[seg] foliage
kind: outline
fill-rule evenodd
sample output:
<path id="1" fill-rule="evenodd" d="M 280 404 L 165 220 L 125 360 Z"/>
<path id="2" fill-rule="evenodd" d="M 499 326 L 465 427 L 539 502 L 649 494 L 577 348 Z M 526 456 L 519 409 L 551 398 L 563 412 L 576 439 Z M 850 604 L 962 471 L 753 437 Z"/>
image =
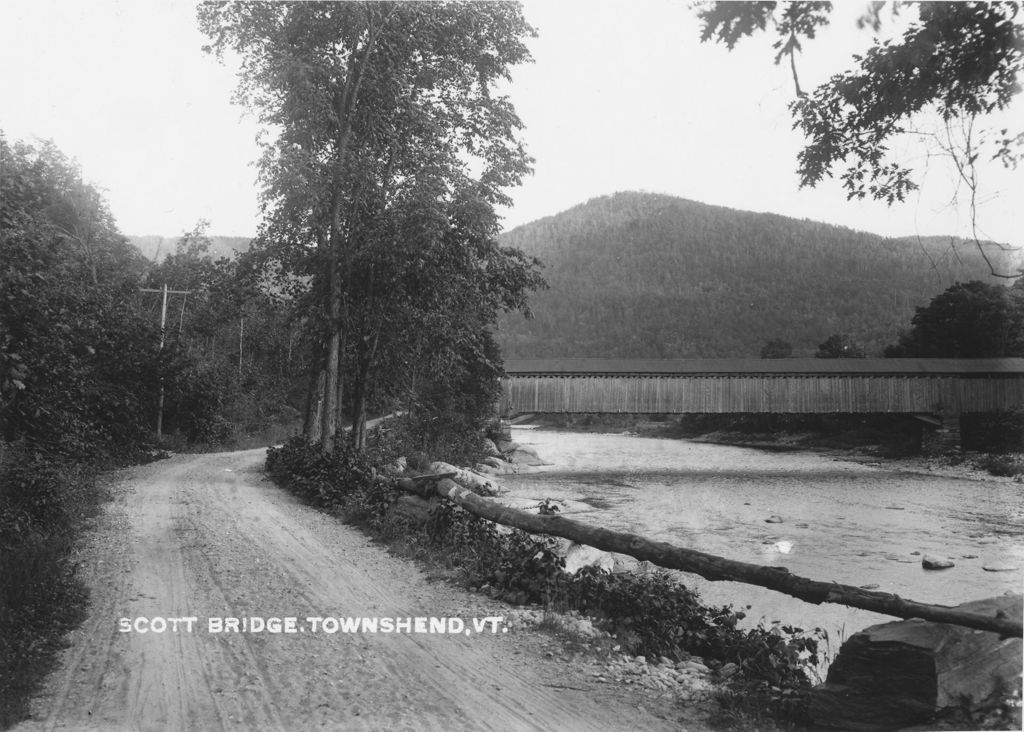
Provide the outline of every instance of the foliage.
<path id="1" fill-rule="evenodd" d="M 57 658 L 64 634 L 82 620 L 86 595 L 69 554 L 83 519 L 93 515 L 102 495 L 97 486 L 95 467 L 85 463 L 42 452 L 23 443 L 5 445 L 0 441 L 0 727 L 5 729 L 28 715 L 28 702 Z"/>
<path id="2" fill-rule="evenodd" d="M 889 239 L 836 226 L 768 214 L 739 211 L 657 194 L 620 193 L 595 199 L 557 215 L 504 233 L 502 242 L 543 260 L 550 289 L 531 296 L 532 320 L 509 314 L 501 319 L 497 338 L 508 358 L 567 357 L 680 358 L 758 357 L 767 336 L 777 334 L 792 345 L 792 356 L 809 357 L 829 334 L 846 331 L 869 353 L 880 353 L 912 316 L 915 308 L 958 280 L 988 279 L 985 261 L 969 246 L 951 250 L 949 238 Z"/>
<path id="3" fill-rule="evenodd" d="M 762 348 L 760 354 L 761 358 L 766 359 L 789 358 L 792 354 L 793 348 L 789 342 L 780 339 L 776 339 L 767 342 Z"/>
<path id="4" fill-rule="evenodd" d="M 800 185 L 813 186 L 832 173 L 834 166 L 846 165 L 841 177 L 849 196 L 901 202 L 916 187 L 907 164 L 892 160 L 889 147 L 893 137 L 906 131 L 915 117 L 925 111 L 935 112 L 942 120 L 969 119 L 1005 109 L 1020 90 L 1018 79 L 1024 58 L 1024 40 L 1017 19 L 1019 4 L 1007 2 L 902 3 L 918 15 L 900 37 L 892 41 L 875 40 L 865 53 L 853 57 L 854 68 L 837 74 L 807 94 L 800 87 L 794 60 L 803 43 L 829 22 L 832 3 L 811 2 L 767 3 L 717 3 L 699 10 L 703 41 L 717 40 L 732 48 L 742 38 L 766 30 L 770 22 L 776 35 L 777 64 L 787 55 L 792 65 L 797 98 L 790 106 L 795 123 L 809 141 L 799 156 Z M 878 3 L 862 24 L 870 23 L 877 32 L 882 25 Z"/>
<path id="5" fill-rule="evenodd" d="M 456 389 L 475 364 L 497 365 L 486 352 L 486 331 L 500 310 L 523 308 L 526 291 L 540 284 L 530 261 L 496 242 L 499 225 L 494 206 L 508 204 L 506 188 L 518 184 L 530 164 L 517 135 L 521 125 L 508 99 L 496 90 L 512 66 L 530 59 L 522 39 L 533 32 L 512 3 L 286 3 L 206 4 L 199 9 L 200 26 L 218 56 L 230 51 L 242 58 L 238 96 L 275 134 L 266 136 L 260 168 L 265 221 L 257 242 L 263 264 L 298 297 L 305 329 L 314 348 L 306 435 L 331 450 L 342 406 L 349 406 L 354 444 L 365 446 L 365 419 L 371 408 L 400 403 L 415 414 L 423 395 L 419 387 Z M 320 419 L 311 418 L 319 402 Z M 444 373 L 452 362 L 456 373 Z"/>
<path id="6" fill-rule="evenodd" d="M 378 492 L 382 495 L 388 495 L 387 483 L 383 478 L 379 479 L 369 456 L 346 446 L 331 453 L 324 453 L 298 435 L 280 447 L 268 449 L 266 468 L 271 477 L 314 506 L 332 512 L 344 510 L 353 496 L 363 497 L 370 492 Z M 384 500 L 383 507 L 390 503 Z"/>
<path id="7" fill-rule="evenodd" d="M 987 471 L 992 475 L 1006 477 L 1015 477 L 1024 475 L 1024 456 L 1019 454 L 1015 455 L 998 455 L 988 454 L 979 459 L 979 467 Z"/>
<path id="8" fill-rule="evenodd" d="M 967 414 L 961 415 L 961 426 L 962 442 L 964 450 L 989 451 L 995 453 L 1015 453 L 1024 452 L 1024 409 L 1019 408 L 989 413 Z"/>
<path id="9" fill-rule="evenodd" d="M 542 603 L 552 608 L 573 609 L 596 618 L 599 626 L 616 635 L 622 645 L 631 652 L 680 659 L 692 654 L 723 663 L 736 663 L 748 678 L 778 687 L 803 688 L 809 684 L 807 669 L 816 665 L 820 633 L 775 625 L 743 631 L 736 626 L 745 615 L 728 607 L 715 608 L 702 605 L 697 595 L 665 571 L 631 574 L 611 574 L 589 567 L 572 576 L 564 573 L 564 559 L 556 552 L 554 539 L 503 528 L 475 516 L 444 498 L 424 526 L 415 527 L 402 522 L 400 532 L 406 541 L 416 532 L 461 568 L 470 585 L 488 590 L 491 595 L 515 604 Z M 362 522 L 387 535 L 396 520 L 389 511 L 398 495 L 393 484 L 375 473 L 371 459 L 348 448 L 327 457 L 315 446 L 299 438 L 268 452 L 267 469 L 275 481 L 317 506 Z"/>
<path id="10" fill-rule="evenodd" d="M 5 167 L 0 183 L 0 371 L 0 430 L 5 441 L 28 440 L 52 452 L 91 459 L 100 456 L 127 456 L 145 444 L 151 410 L 156 401 L 157 374 L 163 371 L 156 349 L 157 336 L 152 325 L 135 310 L 135 285 L 141 264 L 116 229 L 97 191 L 83 181 L 80 170 L 49 142 L 37 147 L 22 143 L 10 145 L 0 135 L 0 149 Z"/>
<path id="11" fill-rule="evenodd" d="M 178 240 L 174 252 L 149 268 L 144 281 L 146 288 L 160 290 L 165 285 L 180 294 L 170 296 L 164 358 L 176 365 L 173 375 L 165 380 L 166 400 L 164 414 L 165 431 L 182 433 L 190 444 L 224 444 L 249 431 L 258 431 L 296 411 L 306 382 L 294 372 L 309 356 L 309 343 L 295 334 L 294 322 L 297 317 L 292 303 L 261 276 L 254 255 L 246 252 L 216 259 L 210 255 L 212 243 L 206 234 L 207 222 L 202 221 Z M 155 319 L 162 300 L 160 293 L 148 293 L 148 302 Z"/>
<path id="12" fill-rule="evenodd" d="M 964 283 L 957 283 L 932 299 L 927 306 L 918 308 L 911 322 L 913 327 L 901 336 L 898 343 L 886 348 L 886 356 L 894 357 L 992 358 L 1024 356 L 1024 280 L 1018 280 L 1012 288 L 988 284 L 976 280 Z"/>
<path id="13" fill-rule="evenodd" d="M 853 339 L 849 334 L 834 334 L 819 345 L 814 357 L 823 359 L 840 358 L 865 358 L 866 355 L 864 351 Z"/>

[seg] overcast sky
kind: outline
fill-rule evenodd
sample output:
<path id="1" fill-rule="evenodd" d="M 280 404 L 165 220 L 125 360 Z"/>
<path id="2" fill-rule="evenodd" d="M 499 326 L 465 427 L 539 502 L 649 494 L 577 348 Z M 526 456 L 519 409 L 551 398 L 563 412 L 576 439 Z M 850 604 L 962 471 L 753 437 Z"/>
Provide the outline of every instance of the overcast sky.
<path id="1" fill-rule="evenodd" d="M 847 201 L 838 181 L 825 182 L 816 190 L 799 191 L 794 170 L 801 139 L 793 129 L 786 105 L 794 96 L 788 66 L 774 67 L 768 38 L 743 44 L 731 53 L 721 45 L 700 44 L 696 14 L 685 0 L 539 0 L 524 3 L 526 16 L 540 34 L 530 44 L 536 62 L 518 70 L 508 90 L 525 125 L 524 138 L 535 161 L 535 173 L 513 195 L 516 204 L 504 214 L 507 229 L 558 212 L 593 197 L 624 190 L 661 192 L 718 205 L 824 221 L 887 235 L 967 234 L 969 222 L 964 191 L 958 196 L 949 164 L 917 147 L 904 150 L 927 167 L 920 194 L 898 207 Z M 196 28 L 194 3 L 181 0 L 0 0 L 0 126 L 10 139 L 49 138 L 80 163 L 87 178 L 104 190 L 123 233 L 177 236 L 205 217 L 216 235 L 252 235 L 257 227 L 256 127 L 244 110 L 231 104 L 234 75 L 200 50 L 205 40 Z M 850 53 L 866 48 L 871 35 L 856 28 L 855 19 L 867 2 L 840 5 L 834 27 L 805 49 L 798 66 L 805 89 L 846 67 Z M 1024 200 L 1023 170 L 1009 172 L 994 164 L 984 169 L 979 213 L 985 236 L 1000 241 L 1024 245 L 1016 211 Z M 999 124 L 1020 132 L 1024 127 L 1020 101 Z"/>

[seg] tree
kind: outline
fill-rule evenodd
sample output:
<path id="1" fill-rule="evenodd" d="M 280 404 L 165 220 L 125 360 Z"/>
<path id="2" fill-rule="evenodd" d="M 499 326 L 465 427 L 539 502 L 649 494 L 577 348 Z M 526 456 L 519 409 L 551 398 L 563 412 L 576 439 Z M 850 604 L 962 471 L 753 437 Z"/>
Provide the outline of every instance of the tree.
<path id="1" fill-rule="evenodd" d="M 787 57 L 792 69 L 796 98 L 789 106 L 796 126 L 808 140 L 797 161 L 800 186 L 815 186 L 843 165 L 842 182 L 850 198 L 870 197 L 893 204 L 918 187 L 907 163 L 893 159 L 889 149 L 894 137 L 911 131 L 922 114 L 937 114 L 947 132 L 939 143 L 943 153 L 953 158 L 959 179 L 969 189 L 975 244 L 988 259 L 984 246 L 993 244 L 979 239 L 975 217 L 978 159 L 996 159 L 1015 167 L 1024 137 L 1004 129 L 987 133 L 978 130 L 977 121 L 1007 107 L 1020 89 L 1019 79 L 1024 61 L 1024 32 L 1017 20 L 1021 5 L 1009 2 L 929 2 L 896 4 L 896 8 L 911 8 L 918 16 L 897 40 L 875 42 L 865 53 L 854 57 L 854 68 L 837 74 L 809 93 L 801 88 L 795 59 L 803 44 L 830 22 L 831 2 L 717 2 L 698 11 L 702 24 L 702 41 L 717 40 L 732 49 L 739 40 L 774 26 L 777 64 Z M 859 25 L 882 28 L 881 3 L 874 3 Z"/>
<path id="2" fill-rule="evenodd" d="M 1019 278 L 1012 288 L 988 284 L 978 281 L 956 284 L 937 296 L 925 307 L 917 308 L 910 330 L 901 336 L 898 343 L 886 349 L 885 355 L 889 357 L 934 357 L 967 358 L 1024 357 L 1024 281 Z"/>
<path id="3" fill-rule="evenodd" d="M 504 189 L 519 183 L 530 162 L 516 136 L 520 123 L 507 99 L 495 93 L 495 82 L 508 78 L 510 66 L 530 59 L 522 39 L 531 32 L 517 5 L 507 3 L 323 2 L 205 4 L 199 10 L 199 24 L 218 56 L 230 49 L 242 58 L 238 96 L 276 134 L 266 139 L 260 165 L 264 222 L 258 241 L 280 277 L 305 284 L 299 290 L 313 340 L 322 344 L 321 364 L 311 370 L 309 407 L 322 402 L 320 425 L 307 418 L 307 437 L 317 437 L 325 450 L 331 450 L 339 427 L 345 382 L 355 387 L 356 423 L 368 390 L 366 385 L 387 335 L 416 334 L 407 316 L 421 324 L 432 321 L 418 306 L 432 298 L 411 299 L 399 307 L 402 291 L 393 288 L 404 270 L 426 261 L 414 245 L 442 241 L 451 249 L 444 264 L 475 275 L 477 282 L 495 281 L 491 272 L 518 269 L 524 275 L 505 282 L 512 287 L 528 278 L 526 260 L 497 247 L 494 206 L 508 202 Z M 501 304 L 518 304 L 522 296 L 509 290 Z M 393 256 L 404 244 L 413 244 L 403 257 Z"/>
<path id="4" fill-rule="evenodd" d="M 834 334 L 819 345 L 815 357 L 828 359 L 835 358 L 865 358 L 865 353 L 861 347 L 847 334 Z"/>
<path id="5" fill-rule="evenodd" d="M 792 345 L 786 341 L 780 339 L 776 339 L 767 342 L 760 352 L 761 359 L 770 359 L 789 358 L 792 354 Z"/>
<path id="6" fill-rule="evenodd" d="M 24 441 L 35 450 L 87 460 L 110 454 L 126 454 L 147 442 L 149 419 L 155 400 L 158 361 L 156 329 L 137 310 L 137 285 L 143 261 L 116 229 L 102 196 L 83 180 L 79 167 L 48 141 L 37 146 L 19 142 L 10 145 L 0 133 L 0 154 L 4 167 L 0 182 L 0 442 Z"/>

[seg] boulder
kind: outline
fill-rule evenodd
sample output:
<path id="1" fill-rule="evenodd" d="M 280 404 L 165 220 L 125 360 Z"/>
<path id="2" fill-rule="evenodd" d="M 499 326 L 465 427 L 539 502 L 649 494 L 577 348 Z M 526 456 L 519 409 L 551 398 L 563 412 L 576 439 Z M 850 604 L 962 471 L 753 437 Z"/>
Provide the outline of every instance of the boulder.
<path id="1" fill-rule="evenodd" d="M 429 471 L 435 473 L 454 473 L 452 480 L 479 495 L 494 496 L 498 494 L 498 485 L 491 479 L 474 471 L 438 461 L 430 464 Z"/>
<path id="2" fill-rule="evenodd" d="M 948 624 L 913 619 L 875 625 L 851 636 L 843 645 L 828 672 L 826 681 L 810 692 L 809 710 L 814 726 L 861 730 L 895 729 L 926 722 L 946 710 L 967 708 L 971 712 L 982 711 L 1001 703 L 1001 694 L 1020 686 L 1023 647 L 1021 638 L 1000 638 L 999 634 Z M 1024 595 L 1013 594 L 962 604 L 958 609 L 984 615 L 1006 614 L 1018 618 L 1024 613 Z"/>
<path id="3" fill-rule="evenodd" d="M 517 465 L 538 466 L 547 464 L 540 458 L 535 449 L 523 446 L 518 446 L 507 455 L 510 462 Z"/>
<path id="4" fill-rule="evenodd" d="M 783 519 L 777 515 L 771 515 L 764 521 L 767 523 L 783 523 Z"/>
<path id="5" fill-rule="evenodd" d="M 495 441 L 496 447 L 500 453 L 504 455 L 513 451 L 519 447 L 519 443 L 512 440 L 500 439 Z"/>
<path id="6" fill-rule="evenodd" d="M 922 556 L 922 568 L 927 569 L 934 570 L 951 568 L 955 566 L 954 562 L 949 558 L 930 554 Z"/>
<path id="7" fill-rule="evenodd" d="M 585 544 L 571 543 L 568 547 L 564 556 L 565 560 L 565 571 L 570 574 L 575 574 L 584 567 L 592 566 L 597 567 L 607 572 L 612 572 L 614 568 L 614 559 L 612 554 Z"/>

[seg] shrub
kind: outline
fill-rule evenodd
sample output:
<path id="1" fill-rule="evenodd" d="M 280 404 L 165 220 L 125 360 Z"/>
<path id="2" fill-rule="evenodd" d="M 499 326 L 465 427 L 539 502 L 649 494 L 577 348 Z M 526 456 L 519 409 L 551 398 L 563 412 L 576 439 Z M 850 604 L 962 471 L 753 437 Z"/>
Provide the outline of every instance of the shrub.
<path id="1" fill-rule="evenodd" d="M 86 596 L 84 588 L 75 576 L 70 557 L 77 527 L 82 517 L 90 515 L 98 504 L 100 496 L 93 469 L 51 455 L 47 456 L 19 445 L 3 450 L 0 465 L 0 728 L 4 728 L 25 717 L 29 697 L 44 677 L 60 646 L 60 638 L 82 618 Z"/>
<path id="2" fill-rule="evenodd" d="M 1005 477 L 1013 477 L 1024 474 L 1024 455 L 986 455 L 980 458 L 978 462 L 979 467 L 988 471 L 991 475 Z"/>
<path id="3" fill-rule="evenodd" d="M 990 413 L 962 415 L 961 420 L 962 437 L 964 449 L 997 453 L 1011 453 L 1024 451 L 1024 410 L 1017 409 Z"/>
<path id="4" fill-rule="evenodd" d="M 377 474 L 372 457 L 345 444 L 328 454 L 299 435 L 290 439 L 279 448 L 268 448 L 266 470 L 276 482 L 314 506 L 335 513 L 350 511 L 357 520 L 378 520 L 384 516 L 398 495 L 391 480 Z"/>

